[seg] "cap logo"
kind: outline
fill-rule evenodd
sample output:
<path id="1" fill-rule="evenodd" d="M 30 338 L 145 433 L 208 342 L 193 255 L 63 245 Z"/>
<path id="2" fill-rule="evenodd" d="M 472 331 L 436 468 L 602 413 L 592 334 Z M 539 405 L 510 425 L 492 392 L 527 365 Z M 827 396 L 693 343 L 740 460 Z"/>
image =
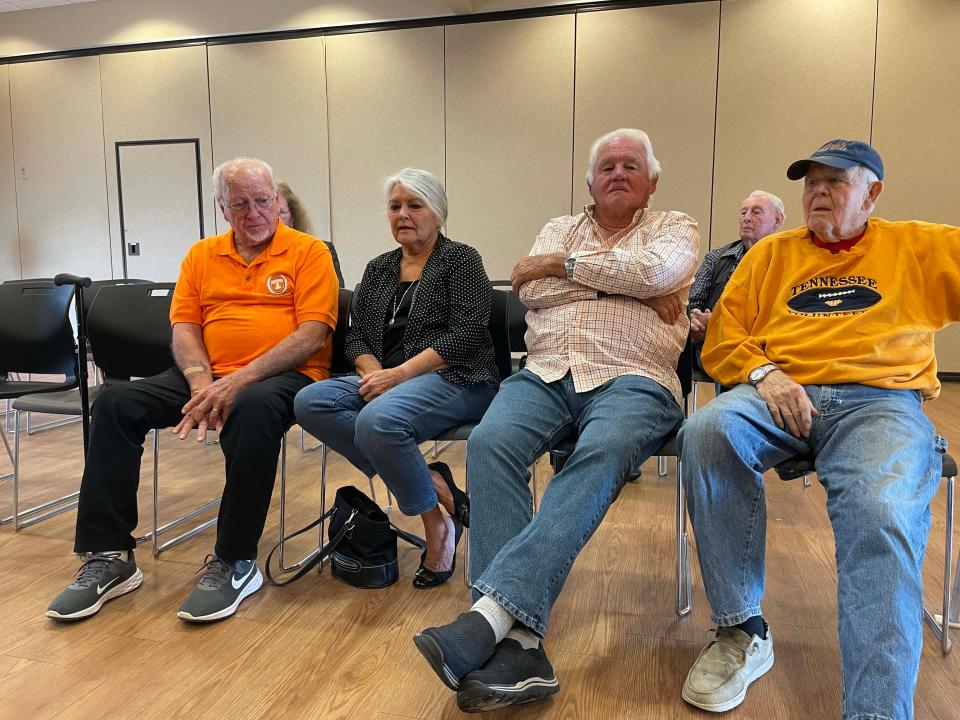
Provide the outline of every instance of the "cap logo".
<path id="1" fill-rule="evenodd" d="M 268 292 L 273 295 L 282 295 L 288 292 L 290 286 L 290 282 L 287 276 L 283 274 L 275 274 L 268 277 L 266 283 Z"/>
<path id="2" fill-rule="evenodd" d="M 828 152 L 833 151 L 845 152 L 848 148 L 846 143 L 827 143 L 820 148 L 818 152 L 824 151 Z"/>

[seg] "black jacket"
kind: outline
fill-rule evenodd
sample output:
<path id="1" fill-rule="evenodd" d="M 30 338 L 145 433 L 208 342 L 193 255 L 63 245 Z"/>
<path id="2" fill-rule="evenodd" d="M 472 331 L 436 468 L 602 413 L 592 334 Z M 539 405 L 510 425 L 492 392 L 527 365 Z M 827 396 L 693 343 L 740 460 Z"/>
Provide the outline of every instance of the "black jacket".
<path id="1" fill-rule="evenodd" d="M 485 381 L 497 387 L 499 380 L 488 325 L 492 299 L 492 290 L 479 253 L 473 247 L 449 240 L 441 233 L 424 267 L 420 280 L 414 292 L 403 343 L 406 359 L 413 357 L 428 348 L 434 349 L 450 367 L 438 371 L 446 380 L 464 386 Z M 351 324 L 344 347 L 345 358 L 352 363 L 362 354 L 371 354 L 383 363 L 383 337 L 387 318 L 398 284 L 402 249 L 398 248 L 370 260 L 355 293 Z"/>

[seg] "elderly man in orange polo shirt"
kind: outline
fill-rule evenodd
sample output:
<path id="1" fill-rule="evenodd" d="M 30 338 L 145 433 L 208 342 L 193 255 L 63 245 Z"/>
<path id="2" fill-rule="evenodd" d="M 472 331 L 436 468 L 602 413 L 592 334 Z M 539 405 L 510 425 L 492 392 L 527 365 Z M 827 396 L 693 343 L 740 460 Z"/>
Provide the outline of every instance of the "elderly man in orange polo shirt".
<path id="1" fill-rule="evenodd" d="M 338 284 L 328 248 L 318 240 L 279 223 L 278 193 L 270 165 L 258 160 L 241 158 L 219 165 L 214 174 L 217 202 L 231 230 L 195 243 L 183 261 L 172 304 L 173 352 L 177 366 L 159 375 L 107 389 L 94 404 L 91 441 L 81 487 L 74 549 L 84 561 L 75 579 L 50 604 L 46 615 L 57 620 L 76 620 L 92 616 L 107 601 L 138 588 L 143 578 L 134 558 L 137 497 L 143 441 L 149 429 L 172 426 L 182 440 L 196 427 L 198 440 L 203 441 L 207 429 L 217 429 L 226 462 L 225 480 L 214 553 L 197 585 L 177 613 L 186 621 L 207 622 L 230 617 L 245 598 L 262 587 L 262 575 L 256 565 L 257 548 L 271 499 L 281 438 L 294 419 L 293 396 L 306 385 L 329 376 L 332 345 L 327 341 L 337 319 Z"/>

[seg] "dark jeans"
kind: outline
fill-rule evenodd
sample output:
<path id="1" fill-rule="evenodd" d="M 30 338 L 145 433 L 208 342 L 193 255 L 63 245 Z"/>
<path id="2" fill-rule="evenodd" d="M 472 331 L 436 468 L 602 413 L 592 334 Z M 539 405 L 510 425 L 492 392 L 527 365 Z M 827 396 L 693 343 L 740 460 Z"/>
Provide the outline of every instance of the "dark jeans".
<path id="1" fill-rule="evenodd" d="M 136 548 L 132 533 L 138 524 L 137 497 L 144 437 L 150 429 L 175 426 L 182 417 L 181 409 L 190 397 L 189 387 L 179 371 L 175 367 L 159 375 L 108 388 L 95 402 L 92 413 L 90 444 L 81 486 L 74 551 L 78 553 Z M 261 380 L 240 394 L 220 434 L 220 446 L 224 455 L 226 479 L 218 518 L 216 554 L 227 561 L 255 558 L 272 495 L 282 436 L 293 422 L 293 399 L 298 391 L 313 381 L 298 371 L 290 371 Z"/>

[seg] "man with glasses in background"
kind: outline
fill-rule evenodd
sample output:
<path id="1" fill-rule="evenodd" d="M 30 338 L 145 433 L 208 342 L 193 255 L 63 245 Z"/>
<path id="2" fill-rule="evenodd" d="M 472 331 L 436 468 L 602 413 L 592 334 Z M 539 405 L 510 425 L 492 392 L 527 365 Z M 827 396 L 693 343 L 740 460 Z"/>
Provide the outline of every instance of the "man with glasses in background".
<path id="1" fill-rule="evenodd" d="M 282 436 L 293 421 L 293 398 L 302 387 L 329 376 L 332 354 L 329 339 L 337 318 L 338 283 L 327 247 L 315 238 L 280 224 L 277 188 L 270 166 L 259 160 L 239 158 L 220 165 L 213 174 L 217 201 L 230 230 L 194 244 L 184 259 L 171 306 L 172 350 L 177 366 L 156 376 L 108 388 L 93 405 L 91 441 L 81 486 L 74 551 L 82 556 L 83 565 L 72 583 L 51 602 L 46 615 L 57 620 L 77 620 L 96 614 L 104 603 L 139 587 L 143 576 L 134 559 L 137 499 L 143 438 L 150 429 L 171 426 L 182 440 L 196 427 L 198 441 L 203 442 L 207 431 L 216 429 L 225 458 L 225 484 L 218 518 L 216 546 L 198 583 L 179 610 L 178 617 L 197 623 L 229 618 L 244 599 L 262 587 L 262 575 L 256 565 L 257 548 L 271 499 Z"/>

